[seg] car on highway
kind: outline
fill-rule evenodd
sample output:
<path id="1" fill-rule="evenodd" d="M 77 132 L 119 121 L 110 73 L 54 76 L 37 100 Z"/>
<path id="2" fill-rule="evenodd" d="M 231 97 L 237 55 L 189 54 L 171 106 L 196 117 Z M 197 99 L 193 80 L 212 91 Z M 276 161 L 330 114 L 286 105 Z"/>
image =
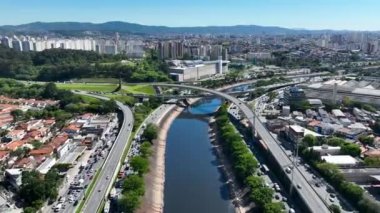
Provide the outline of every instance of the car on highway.
<path id="1" fill-rule="evenodd" d="M 291 169 L 288 167 L 285 168 L 286 173 L 290 174 L 291 173 Z"/>
<path id="2" fill-rule="evenodd" d="M 297 188 L 300 189 L 302 189 L 301 185 L 297 184 Z"/>
<path id="3" fill-rule="evenodd" d="M 280 191 L 281 190 L 279 185 L 276 183 L 273 185 L 273 187 L 276 191 Z"/>
<path id="4" fill-rule="evenodd" d="M 70 195 L 68 199 L 69 203 L 75 202 L 74 201 L 74 196 L 72 195 Z"/>
<path id="5" fill-rule="evenodd" d="M 58 203 L 63 203 L 67 200 L 66 199 L 65 197 L 60 197 Z"/>
<path id="6" fill-rule="evenodd" d="M 57 204 L 57 205 L 53 207 L 54 212 L 59 212 L 61 209 L 62 208 L 62 204 L 61 203 Z"/>
<path id="7" fill-rule="evenodd" d="M 333 203 L 335 200 L 335 199 L 331 197 L 330 196 L 329 201 Z"/>

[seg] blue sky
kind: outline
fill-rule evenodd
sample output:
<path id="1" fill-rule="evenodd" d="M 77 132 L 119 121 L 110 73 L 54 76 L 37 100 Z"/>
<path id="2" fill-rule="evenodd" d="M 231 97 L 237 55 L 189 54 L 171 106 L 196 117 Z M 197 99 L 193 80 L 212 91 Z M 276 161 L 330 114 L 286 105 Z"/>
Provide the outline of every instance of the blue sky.
<path id="1" fill-rule="evenodd" d="M 124 21 L 150 25 L 185 26 L 227 25 L 250 24 L 269 26 L 278 26 L 294 28 L 321 29 L 379 30 L 380 30 L 380 0 L 375 0 L 0 0 L 0 25 L 11 24 L 20 24 L 38 21 L 50 22 L 57 21 L 70 21 L 89 22 Z"/>

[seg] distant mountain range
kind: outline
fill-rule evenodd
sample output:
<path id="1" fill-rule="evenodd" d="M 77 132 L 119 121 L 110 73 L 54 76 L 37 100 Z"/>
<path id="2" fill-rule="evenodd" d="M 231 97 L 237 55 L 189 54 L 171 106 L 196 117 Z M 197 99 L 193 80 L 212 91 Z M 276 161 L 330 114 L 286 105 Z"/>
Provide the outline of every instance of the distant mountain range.
<path id="1" fill-rule="evenodd" d="M 216 26 L 194 27 L 178 27 L 156 26 L 150 26 L 118 21 L 101 23 L 97 24 L 93 23 L 69 22 L 52 22 L 48 23 L 44 22 L 37 22 L 19 25 L 8 25 L 0 26 L 0 33 L 31 33 L 54 32 L 59 33 L 66 32 L 64 33 L 77 32 L 99 32 L 103 33 L 108 32 L 114 32 L 136 34 L 149 34 L 153 35 L 162 34 L 226 34 L 249 35 L 259 35 L 265 34 L 269 35 L 288 34 L 303 34 L 310 33 L 315 34 L 320 33 L 331 32 L 331 30 L 316 30 L 294 29 L 285 28 L 281 27 L 269 26 L 245 25 L 227 26 Z"/>

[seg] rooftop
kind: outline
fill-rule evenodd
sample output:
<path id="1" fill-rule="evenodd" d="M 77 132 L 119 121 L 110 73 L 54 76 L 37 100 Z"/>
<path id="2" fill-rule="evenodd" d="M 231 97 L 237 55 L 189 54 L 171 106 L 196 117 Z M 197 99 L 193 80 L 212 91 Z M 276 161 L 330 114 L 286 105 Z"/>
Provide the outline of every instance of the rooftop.
<path id="1" fill-rule="evenodd" d="M 16 175 L 21 175 L 22 173 L 22 169 L 7 169 L 6 172 L 7 173 L 13 176 Z"/>
<path id="2" fill-rule="evenodd" d="M 334 164 L 337 165 L 354 165 L 358 163 L 358 161 L 356 159 L 349 155 L 338 155 L 330 156 L 332 155 L 328 155 L 326 156 L 322 156 L 321 158 L 328 163 Z"/>
<path id="3" fill-rule="evenodd" d="M 333 109 L 332 112 L 332 114 L 336 117 L 345 117 L 345 115 L 341 110 L 337 109 Z"/>
<path id="4" fill-rule="evenodd" d="M 316 137 L 322 137 L 322 135 L 308 129 L 302 127 L 298 125 L 290 125 L 289 127 L 294 131 L 298 133 L 299 133 L 303 132 L 305 137 L 307 135 L 309 134 L 312 135 Z"/>

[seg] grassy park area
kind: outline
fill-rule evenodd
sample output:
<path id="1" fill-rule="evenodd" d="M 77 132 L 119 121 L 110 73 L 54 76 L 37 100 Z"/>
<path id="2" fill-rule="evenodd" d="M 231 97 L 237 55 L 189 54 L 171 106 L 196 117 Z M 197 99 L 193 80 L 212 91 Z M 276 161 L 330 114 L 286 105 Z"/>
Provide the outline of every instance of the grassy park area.
<path id="1" fill-rule="evenodd" d="M 144 94 L 153 95 L 155 94 L 155 90 L 154 90 L 153 86 L 149 85 L 123 85 L 122 88 L 122 92 L 128 93 L 139 94 Z"/>
<path id="2" fill-rule="evenodd" d="M 115 78 L 82 78 L 80 79 L 76 79 L 72 81 L 75 83 L 104 83 L 117 84 L 119 83 L 119 79 Z"/>
<path id="3" fill-rule="evenodd" d="M 115 84 L 104 84 L 86 83 L 58 83 L 56 84 L 59 89 L 76 90 L 89 91 L 106 92 L 110 92 L 114 91 L 117 87 L 117 85 Z"/>
<path id="4" fill-rule="evenodd" d="M 109 83 L 58 83 L 56 84 L 59 89 L 76 90 L 86 91 L 91 92 L 113 92 L 118 86 L 116 82 L 115 84 Z M 124 84 L 120 92 L 124 93 L 141 94 L 154 95 L 155 93 L 153 86 L 149 85 L 128 85 Z"/>

